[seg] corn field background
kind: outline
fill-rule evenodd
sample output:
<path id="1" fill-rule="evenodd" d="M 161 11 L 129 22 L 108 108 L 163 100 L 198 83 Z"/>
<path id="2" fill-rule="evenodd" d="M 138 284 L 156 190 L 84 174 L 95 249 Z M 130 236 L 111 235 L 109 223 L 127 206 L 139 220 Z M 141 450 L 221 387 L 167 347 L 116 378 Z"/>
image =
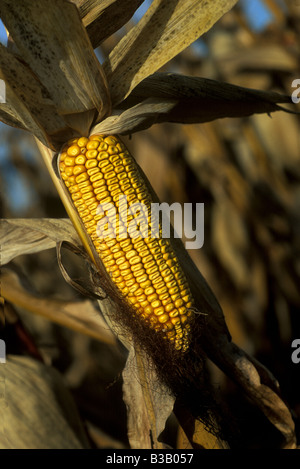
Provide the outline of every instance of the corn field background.
<path id="1" fill-rule="evenodd" d="M 124 141 L 144 171 L 162 202 L 205 203 L 205 240 L 202 249 L 190 251 L 190 255 L 221 304 L 233 342 L 267 367 L 280 383 L 281 392 L 294 420 L 296 437 L 299 443 L 300 393 L 300 365 L 292 362 L 292 340 L 300 338 L 300 117 L 296 113 L 279 112 L 218 119 L 209 122 L 185 124 L 161 123 L 124 137 Z M 107 327 L 97 326 L 97 301 L 81 294 L 65 281 L 59 268 L 54 248 L 17 256 L 2 268 L 1 293 L 7 352 L 15 361 L 16 385 L 37 372 L 41 380 L 40 389 L 45 389 L 43 407 L 27 416 L 20 402 L 19 417 L 11 422 L 15 445 L 57 447 L 129 448 L 126 407 L 123 400 L 122 375 L 128 352 Z M 158 71 L 212 79 L 262 91 L 274 91 L 289 96 L 293 92 L 292 81 L 300 77 L 300 2 L 273 0 L 258 1 L 241 0 L 205 34 Z M 31 134 L 0 123 L 0 142 L 1 219 L 55 219 L 68 217 Z M 209 370 L 211 382 L 219 389 L 238 429 L 237 448 L 279 448 L 281 439 L 280 433 L 239 390 L 226 374 L 210 363 Z M 160 441 L 173 448 L 189 448 L 190 444 L 175 415 L 171 413 Z M 144 10 L 140 9 L 121 29 L 108 37 L 95 51 L 101 63 L 124 34 L 136 23 Z M 64 265 L 71 279 L 84 279 L 87 274 L 80 257 L 66 250 L 63 255 Z M 58 430 L 45 443 L 36 436 L 44 421 L 47 427 L 47 404 L 57 417 Z M 198 447 L 215 448 L 219 443 L 199 430 Z M 20 427 L 24 433 L 35 424 L 36 429 L 25 443 L 18 440 Z M 29 400 L 25 386 L 18 389 L 19 402 Z M 299 106 L 282 103 L 283 108 L 299 112 Z M 38 369 L 44 363 L 53 371 L 48 375 Z"/>

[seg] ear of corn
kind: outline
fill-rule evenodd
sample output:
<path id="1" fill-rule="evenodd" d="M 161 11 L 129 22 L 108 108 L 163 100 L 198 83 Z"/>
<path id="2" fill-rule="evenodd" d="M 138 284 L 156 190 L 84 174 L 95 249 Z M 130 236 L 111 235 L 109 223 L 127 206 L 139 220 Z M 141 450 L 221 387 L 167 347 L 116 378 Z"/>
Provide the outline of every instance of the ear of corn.
<path id="1" fill-rule="evenodd" d="M 189 345 L 190 323 L 193 316 L 193 301 L 187 281 L 169 240 L 162 237 L 160 229 L 158 237 L 151 237 L 151 228 L 155 221 L 150 218 L 152 197 L 135 161 L 118 137 L 93 135 L 89 138 L 82 137 L 68 142 L 61 152 L 59 164 L 60 173 L 81 219 L 105 268 L 119 291 L 140 318 L 156 331 L 162 331 L 166 339 L 173 343 L 176 350 L 186 351 Z M 141 219 L 141 214 L 131 211 L 125 223 L 122 214 L 122 202 L 128 203 L 128 210 L 138 202 L 148 209 L 148 219 Z M 139 216 L 141 221 L 139 237 L 130 236 L 131 221 L 137 222 Z"/>

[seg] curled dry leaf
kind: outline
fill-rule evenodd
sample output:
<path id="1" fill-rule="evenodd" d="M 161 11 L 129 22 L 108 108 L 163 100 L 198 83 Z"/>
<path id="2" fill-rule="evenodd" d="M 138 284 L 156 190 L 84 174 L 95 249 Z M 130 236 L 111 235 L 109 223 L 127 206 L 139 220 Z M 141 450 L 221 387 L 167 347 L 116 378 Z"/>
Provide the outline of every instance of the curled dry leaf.
<path id="1" fill-rule="evenodd" d="M 7 356 L 7 362 L 0 367 L 0 392 L 1 396 L 0 403 L 0 449 L 89 449 L 90 446 L 72 397 L 65 386 L 62 377 L 51 367 L 46 366 L 39 362 L 27 357 Z"/>
<path id="2" fill-rule="evenodd" d="M 20 107 L 25 107 L 28 111 L 28 115 L 39 116 L 38 125 L 35 121 L 32 131 L 34 134 L 37 124 L 40 128 L 40 131 L 44 136 L 42 141 L 49 143 L 49 138 L 47 138 L 47 133 L 51 136 L 65 130 L 66 124 L 63 118 L 58 114 L 52 101 L 47 91 L 32 72 L 29 67 L 19 60 L 13 53 L 9 52 L 7 48 L 0 44 L 0 67 L 2 79 L 4 79 L 7 87 L 7 102 L 11 103 L 15 103 L 13 117 L 18 119 Z M 26 93 L 23 92 L 26 88 Z"/>
<path id="3" fill-rule="evenodd" d="M 1 262 L 3 266 L 16 257 L 25 254 L 30 254 L 55 247 L 58 242 L 64 240 L 76 245 L 80 244 L 79 239 L 69 219 L 15 219 L 5 220 L 1 220 L 1 229 L 2 233 L 1 240 Z"/>
<path id="4" fill-rule="evenodd" d="M 258 409 L 262 411 L 266 417 L 277 429 L 281 433 L 282 439 L 282 449 L 296 449 L 296 443 L 295 426 L 290 412 L 287 406 L 281 398 L 278 383 L 269 371 L 260 363 L 249 356 L 235 344 L 230 342 L 224 341 L 219 337 L 218 346 L 207 343 L 206 348 L 208 355 L 222 370 L 240 386 L 243 391 Z"/>
<path id="5" fill-rule="evenodd" d="M 154 0 L 145 14 L 135 27 L 133 27 L 111 52 L 107 60 L 103 65 L 109 83 L 112 102 L 114 106 L 127 97 L 132 90 L 146 77 L 155 72 L 212 27 L 215 22 L 224 14 L 233 7 L 237 0 L 223 0 L 217 3 L 213 0 Z"/>
<path id="6" fill-rule="evenodd" d="M 228 443 L 217 437 L 207 430 L 207 429 L 203 422 L 196 420 L 191 419 L 191 416 L 186 414 L 181 408 L 180 412 L 177 408 L 175 408 L 176 416 L 180 424 L 178 429 L 177 442 L 176 448 L 181 449 L 185 449 L 185 450 L 190 448 L 195 449 L 230 449 Z"/>
<path id="7" fill-rule="evenodd" d="M 110 104 L 105 77 L 100 64 L 95 55 L 87 34 L 81 20 L 76 6 L 63 0 L 31 2 L 30 0 L 16 0 L 12 5 L 9 1 L 3 0 L 0 6 L 0 14 L 22 57 L 28 64 L 46 88 L 58 111 L 71 126 L 82 133 L 87 133 L 92 122 L 95 117 L 102 117 L 110 110 Z M 96 110 L 99 115 L 94 115 Z"/>
<path id="8" fill-rule="evenodd" d="M 127 408 L 127 412 L 128 436 L 131 448 L 136 449 L 162 449 L 165 447 L 163 443 L 159 441 L 159 436 L 164 429 L 168 418 L 173 410 L 174 400 L 169 391 L 164 385 L 160 383 L 154 369 L 149 360 L 141 350 L 131 348 L 123 374 L 123 398 Z"/>
<path id="9" fill-rule="evenodd" d="M 116 341 L 115 337 L 91 301 L 87 300 L 83 301 L 65 301 L 41 297 L 26 290 L 17 274 L 7 268 L 3 268 L 1 274 L 1 294 L 4 299 L 13 304 L 35 314 L 36 314 L 63 326 L 84 334 L 105 343 L 115 345 Z"/>
<path id="10" fill-rule="evenodd" d="M 97 48 L 101 43 L 105 39 L 117 31 L 127 22 L 128 22 L 136 10 L 143 2 L 143 0 L 122 0 L 71 0 L 77 5 L 83 22 L 87 30 L 89 37 L 94 48 Z"/>
<path id="11" fill-rule="evenodd" d="M 221 118 L 249 116 L 255 113 L 271 113 L 282 109 L 278 103 L 291 103 L 291 98 L 274 92 L 267 92 L 245 88 L 238 86 L 198 77 L 191 77 L 167 73 L 157 73 L 145 79 L 134 89 L 130 95 L 119 107 L 125 109 L 120 115 L 110 116 L 94 127 L 91 133 L 111 133 L 128 134 L 151 127 L 154 123 L 171 122 L 190 124 L 207 122 Z"/>

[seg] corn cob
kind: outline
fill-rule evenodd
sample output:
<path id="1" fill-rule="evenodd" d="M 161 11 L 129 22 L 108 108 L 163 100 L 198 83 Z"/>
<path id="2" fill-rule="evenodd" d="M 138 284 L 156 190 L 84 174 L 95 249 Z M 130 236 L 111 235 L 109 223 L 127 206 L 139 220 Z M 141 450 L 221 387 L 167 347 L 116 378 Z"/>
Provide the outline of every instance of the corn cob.
<path id="1" fill-rule="evenodd" d="M 143 204 L 151 214 L 152 197 L 135 161 L 118 137 L 94 135 L 88 138 L 83 137 L 69 141 L 64 147 L 60 155 L 59 166 L 60 173 L 81 219 L 105 268 L 119 291 L 140 318 L 154 330 L 163 332 L 165 338 L 171 342 L 176 350 L 184 351 L 188 350 L 191 322 L 193 315 L 193 299 L 185 276 L 169 240 L 162 237 L 161 228 L 158 237 L 153 237 L 149 234 L 154 222 L 149 216 L 147 226 L 140 228 L 143 236 L 134 237 L 128 236 L 129 222 L 139 215 L 131 214 L 127 219 L 127 226 L 122 226 L 120 196 L 125 196 L 129 207 L 138 202 Z M 99 234 L 99 222 L 107 220 L 105 236 Z M 113 224 L 112 215 L 114 215 L 119 232 L 112 230 Z M 115 212 L 110 209 L 113 205 Z"/>

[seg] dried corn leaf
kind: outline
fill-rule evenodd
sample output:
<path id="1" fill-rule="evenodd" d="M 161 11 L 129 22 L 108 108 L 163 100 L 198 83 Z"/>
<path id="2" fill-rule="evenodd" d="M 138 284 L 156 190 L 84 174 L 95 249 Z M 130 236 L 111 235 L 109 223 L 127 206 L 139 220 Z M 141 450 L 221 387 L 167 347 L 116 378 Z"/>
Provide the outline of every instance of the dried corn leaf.
<path id="1" fill-rule="evenodd" d="M 7 362 L 1 365 L 0 370 L 0 418 L 2 429 L 0 429 L 0 449 L 89 449 L 90 446 L 71 394 L 67 390 L 59 373 L 52 368 L 30 358 L 18 356 L 8 356 Z"/>
<path id="2" fill-rule="evenodd" d="M 128 134 L 147 128 L 156 123 L 168 122 L 183 123 L 202 123 L 225 117 L 238 117 L 247 116 L 257 113 L 269 113 L 283 109 L 277 103 L 291 103 L 290 97 L 273 92 L 267 92 L 245 88 L 208 79 L 184 76 L 173 74 L 158 73 L 146 79 L 139 85 L 135 89 L 121 107 L 125 107 L 125 111 L 118 115 L 108 117 L 92 129 L 92 133 L 111 133 Z"/>
<path id="3" fill-rule="evenodd" d="M 36 121 L 32 116 L 31 113 L 25 104 L 21 101 L 19 97 L 9 83 L 6 86 L 6 103 L 0 103 L 0 120 L 6 124 L 15 127 L 30 131 L 32 133 L 42 142 L 46 145 L 50 145 L 48 137 L 40 125 Z M 4 79 L 2 72 L 0 70 L 0 79 Z"/>
<path id="4" fill-rule="evenodd" d="M 127 97 L 134 87 L 145 78 L 156 71 L 213 26 L 213 24 L 235 4 L 237 0 L 223 0 L 217 3 L 213 0 L 154 0 L 148 10 L 136 26 L 130 30 L 111 52 L 104 66 L 110 87 L 112 102 L 114 106 Z"/>
<path id="5" fill-rule="evenodd" d="M 243 105 L 261 102 L 272 105 L 280 103 L 292 103 L 290 96 L 280 94 L 276 92 L 268 92 L 260 90 L 251 89 L 227 83 L 205 78 L 188 76 L 174 73 L 163 73 L 157 72 L 143 80 L 132 92 L 126 101 L 122 105 L 123 108 L 127 102 L 132 105 L 151 97 L 157 98 L 182 99 L 194 99 L 201 98 L 214 99 L 228 101 L 243 101 Z"/>
<path id="6" fill-rule="evenodd" d="M 288 408 L 281 398 L 278 383 L 269 371 L 261 364 L 256 360 L 249 356 L 242 350 L 233 343 L 221 341 L 218 348 L 207 343 L 207 350 L 210 357 L 226 374 L 236 382 L 256 407 L 262 411 L 266 417 L 277 429 L 281 433 L 282 439 L 282 449 L 296 449 L 296 443 L 295 426 L 290 412 Z"/>
<path id="7" fill-rule="evenodd" d="M 62 117 L 56 112 L 54 104 L 47 91 L 37 79 L 30 69 L 5 47 L 0 44 L 0 73 L 5 82 L 7 89 L 6 101 L 8 106 L 13 106 L 15 110 L 13 114 L 17 121 L 20 119 L 22 109 L 28 109 L 22 127 L 29 130 L 38 135 L 43 135 L 42 142 L 49 141 L 51 136 L 61 132 L 66 132 L 66 123 Z M 2 115 L 1 110 L 5 110 L 6 104 L 0 104 L 0 116 Z M 34 122 L 33 128 L 30 128 L 30 121 Z M 36 129 L 38 126 L 38 133 Z"/>
<path id="8" fill-rule="evenodd" d="M 167 388 L 160 383 L 148 359 L 142 351 L 131 348 L 123 374 L 123 398 L 127 408 L 128 420 L 128 438 L 132 449 L 162 449 L 166 446 L 159 440 L 159 436 L 164 429 L 168 418 L 173 410 L 174 399 L 170 394 Z"/>
<path id="9" fill-rule="evenodd" d="M 186 427 L 179 426 L 178 430 L 177 441 L 177 449 L 218 449 L 230 449 L 228 443 L 218 438 L 207 430 L 203 422 L 196 420 L 192 421 L 188 421 Z"/>
<path id="10" fill-rule="evenodd" d="M 69 219 L 11 219 L 9 220 L 1 220 L 1 264 L 5 265 L 17 256 L 39 252 L 43 250 L 55 247 L 57 242 L 64 241 L 68 241 L 76 246 L 81 244 L 79 239 Z"/>
<path id="11" fill-rule="evenodd" d="M 240 214 L 230 200 L 226 199 L 224 194 L 222 194 L 213 209 L 212 218 L 212 245 L 216 255 L 226 271 L 237 287 L 242 290 L 246 290 L 249 284 L 249 277 L 251 273 L 250 267 L 247 262 L 248 235 L 245 224 Z"/>
<path id="12" fill-rule="evenodd" d="M 69 2 L 60 0 L 32 2 L 31 0 L 16 0 L 13 4 L 8 0 L 2 0 L 0 7 L 0 14 L 22 57 L 29 65 L 48 91 L 56 107 L 57 111 L 65 116 L 73 127 L 85 133 L 88 129 L 94 117 L 94 109 L 98 111 L 101 118 L 109 111 L 109 101 L 105 78 L 100 65 L 95 55 L 85 29 L 80 19 L 76 6 Z M 76 118 L 72 115 L 81 113 L 85 114 Z"/>
<path id="13" fill-rule="evenodd" d="M 143 2 L 143 0 L 122 0 L 71 0 L 76 4 L 79 9 L 80 15 L 85 26 L 92 44 L 94 48 L 98 47 L 102 41 L 111 35 L 123 26 L 127 22 L 128 22 L 136 10 Z"/>
<path id="14" fill-rule="evenodd" d="M 1 275 L 1 294 L 3 298 L 9 302 L 30 312 L 43 317 L 65 327 L 69 328 L 105 343 L 115 345 L 116 341 L 114 336 L 103 319 L 97 312 L 92 302 L 88 300 L 75 302 L 58 300 L 37 296 L 26 290 L 17 274 L 7 268 L 2 270 Z"/>
<path id="15" fill-rule="evenodd" d="M 294 73 L 298 66 L 297 58 L 285 48 L 278 44 L 259 44 L 259 45 L 248 48 L 246 55 L 244 48 L 234 50 L 217 58 L 219 69 L 227 76 L 232 76 L 239 72 L 249 73 L 255 71 L 272 71 L 276 73 L 285 72 Z"/>

